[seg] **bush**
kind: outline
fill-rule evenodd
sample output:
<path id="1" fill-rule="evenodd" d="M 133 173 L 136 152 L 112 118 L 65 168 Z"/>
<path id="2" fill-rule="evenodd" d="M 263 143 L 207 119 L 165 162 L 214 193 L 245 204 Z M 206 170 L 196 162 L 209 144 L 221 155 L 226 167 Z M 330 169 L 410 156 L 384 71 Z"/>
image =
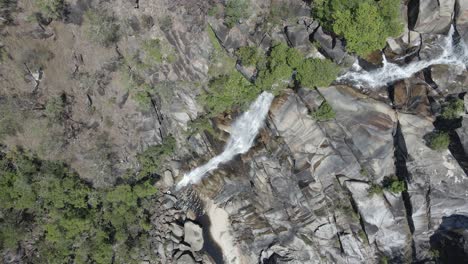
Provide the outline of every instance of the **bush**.
<path id="1" fill-rule="evenodd" d="M 374 184 L 373 184 L 368 188 L 367 192 L 368 190 L 368 196 L 371 196 L 375 194 L 381 194 L 383 193 L 383 189 L 382 186 Z"/>
<path id="2" fill-rule="evenodd" d="M 449 101 L 447 105 L 443 107 L 441 115 L 443 119 L 448 120 L 456 119 L 460 117 L 460 116 L 464 111 L 464 101 L 460 99 L 456 98 L 449 100 Z"/>
<path id="3" fill-rule="evenodd" d="M 161 173 L 162 162 L 170 155 L 174 152 L 176 143 L 175 139 L 171 136 L 164 139 L 162 144 L 148 147 L 145 151 L 137 156 L 139 162 L 141 167 L 140 171 L 139 178 L 145 177 L 155 173 Z"/>
<path id="4" fill-rule="evenodd" d="M 64 10 L 64 1 L 62 0 L 36 0 L 36 4 L 38 7 L 41 13 L 45 18 L 54 19 L 58 19 L 62 17 Z"/>
<path id="5" fill-rule="evenodd" d="M 427 136 L 427 144 L 431 149 L 439 151 L 447 149 L 450 143 L 450 138 L 447 132 L 446 132 L 440 131 L 442 132 L 436 132 L 432 133 Z"/>
<path id="6" fill-rule="evenodd" d="M 307 87 L 311 88 L 319 86 L 328 86 L 335 80 L 337 75 L 339 72 L 339 67 L 335 64 L 329 60 L 313 59 L 305 59 L 301 64 L 297 70 L 296 78 L 300 83 L 303 87 Z"/>
<path id="7" fill-rule="evenodd" d="M 396 176 L 391 176 L 393 177 L 387 177 L 383 180 L 382 184 L 385 189 L 390 191 L 390 192 L 398 194 L 406 190 L 405 182 L 403 180 L 399 180 Z"/>
<path id="8" fill-rule="evenodd" d="M 328 102 L 324 101 L 317 109 L 316 111 L 315 111 L 311 114 L 314 119 L 318 121 L 327 121 L 335 118 L 336 117 L 336 113 Z"/>
<path id="9" fill-rule="evenodd" d="M 118 30 L 119 32 L 119 26 L 115 18 L 104 13 L 98 13 L 95 11 L 90 10 L 85 13 L 85 30 L 89 38 L 94 42 L 103 46 L 108 46 L 118 41 L 119 37 Z"/>
<path id="10" fill-rule="evenodd" d="M 246 47 L 241 47 L 236 51 L 236 55 L 239 59 L 243 65 L 248 66 L 256 65 L 259 60 L 261 60 L 262 56 L 258 48 L 249 46 L 244 46 Z"/>
<path id="11" fill-rule="evenodd" d="M 45 108 L 45 112 L 47 117 L 51 123 L 59 122 L 63 121 L 65 112 L 65 104 L 63 96 L 58 96 L 60 97 L 56 97 L 49 99 L 47 103 Z"/>
<path id="12" fill-rule="evenodd" d="M 248 0 L 229 0 L 226 5 L 225 10 L 225 24 L 230 28 L 232 27 L 239 22 L 239 20 L 246 18 L 249 16 L 249 4 L 250 4 Z"/>
<path id="13" fill-rule="evenodd" d="M 277 93 L 282 89 L 287 87 L 293 79 L 301 85 L 312 88 L 316 86 L 327 86 L 335 79 L 339 69 L 335 64 L 328 60 L 312 59 L 305 59 L 304 57 L 297 49 L 291 48 L 284 44 L 280 44 L 273 47 L 269 55 L 266 60 L 266 64 L 263 68 L 260 68 L 256 83 L 261 89 L 270 91 Z"/>
<path id="14" fill-rule="evenodd" d="M 315 17 L 317 17 L 328 30 L 332 30 L 337 34 L 343 36 L 346 40 L 346 46 L 349 51 L 354 52 L 361 56 L 363 56 L 375 50 L 381 49 L 385 46 L 387 37 L 397 36 L 403 29 L 400 19 L 400 0 L 382 0 L 378 1 L 370 0 L 319 0 L 315 2 L 313 12 Z"/>
<path id="15" fill-rule="evenodd" d="M 229 75 L 225 75 L 212 79 L 209 84 L 209 88 L 207 92 L 203 93 L 200 97 L 202 103 L 208 111 L 208 116 L 213 117 L 234 107 L 238 107 L 242 108 L 247 106 L 251 102 L 255 100 L 256 96 L 260 93 L 260 89 L 250 83 L 238 72 L 234 71 Z"/>

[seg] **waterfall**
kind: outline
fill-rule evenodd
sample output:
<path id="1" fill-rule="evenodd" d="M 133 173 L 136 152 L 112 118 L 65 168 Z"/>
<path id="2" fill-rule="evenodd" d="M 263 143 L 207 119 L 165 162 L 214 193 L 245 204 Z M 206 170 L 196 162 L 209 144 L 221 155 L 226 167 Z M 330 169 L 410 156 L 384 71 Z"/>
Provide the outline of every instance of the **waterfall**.
<path id="1" fill-rule="evenodd" d="M 256 100 L 255 102 L 250 105 L 249 109 L 240 116 L 233 124 L 231 128 L 231 133 L 224 151 L 220 154 L 214 157 L 207 163 L 193 170 L 189 174 L 185 174 L 182 180 L 177 185 L 176 189 L 179 189 L 190 184 L 199 182 L 205 174 L 217 168 L 220 164 L 225 163 L 233 159 L 236 155 L 245 153 L 250 149 L 260 129 L 263 125 L 271 104 L 274 97 L 271 93 L 263 92 Z"/>
<path id="2" fill-rule="evenodd" d="M 388 84 L 398 80 L 409 78 L 414 74 L 432 65 L 442 64 L 455 65 L 464 70 L 468 64 L 468 48 L 461 38 L 455 45 L 453 40 L 455 31 L 453 25 L 445 38 L 441 41 L 440 45 L 443 50 L 442 54 L 432 59 L 413 62 L 406 65 L 401 66 L 397 64 L 389 62 L 383 56 L 383 67 L 370 71 L 365 71 L 356 65 L 355 69 L 348 72 L 338 78 L 337 81 L 349 83 L 354 86 L 374 89 L 385 86 Z"/>

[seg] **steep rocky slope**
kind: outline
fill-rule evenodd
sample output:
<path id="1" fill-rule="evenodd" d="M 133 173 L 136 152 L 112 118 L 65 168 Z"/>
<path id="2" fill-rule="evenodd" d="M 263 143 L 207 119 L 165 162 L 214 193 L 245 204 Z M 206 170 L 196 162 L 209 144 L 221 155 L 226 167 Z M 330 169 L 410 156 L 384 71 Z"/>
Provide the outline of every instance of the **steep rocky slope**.
<path id="1" fill-rule="evenodd" d="M 448 123 L 440 120 L 444 107 L 454 98 L 464 98 L 468 88 L 468 72 L 452 65 L 434 65 L 406 79 L 375 89 L 368 87 L 353 87 L 352 83 L 340 82 L 329 87 L 286 89 L 275 98 L 264 127 L 250 151 L 223 165 L 198 184 L 175 192 L 174 185 L 188 172 L 221 151 L 230 131 L 230 124 L 240 113 L 241 109 L 211 118 L 208 123 L 211 129 L 193 130 L 193 121 L 205 115 L 203 106 L 197 98 L 205 89 L 214 71 L 221 72 L 234 65 L 233 54 L 240 47 L 249 45 L 268 50 L 273 43 L 281 42 L 297 48 L 308 57 L 329 58 L 343 67 L 343 72 L 353 65 L 368 70 L 382 66 L 382 54 L 359 58 L 345 51 L 345 41 L 329 33 L 312 17 L 309 2 L 287 1 L 287 11 L 279 22 L 271 23 L 268 10 L 285 1 L 252 1 L 250 16 L 231 28 L 226 26 L 219 10 L 213 14 L 213 6 L 223 9 L 223 3 L 216 1 L 161 0 L 151 1 L 67 1 L 66 14 L 62 20 L 42 21 L 34 15 L 34 1 L 19 1 L 13 12 L 13 23 L 2 25 L 0 76 L 0 111 L 14 131 L 1 139 L 8 148 L 21 145 L 38 153 L 41 158 L 66 161 L 86 181 L 96 187 L 110 186 L 127 176 L 127 172 L 143 168 L 137 155 L 171 136 L 177 141 L 175 151 L 158 167 L 158 192 L 151 214 L 150 244 L 159 259 L 151 259 L 141 253 L 141 263 L 375 263 L 386 261 L 393 263 L 465 263 L 467 256 L 466 245 L 468 221 L 468 121 L 465 115 Z M 437 42 L 455 25 L 456 35 L 468 43 L 468 6 L 464 0 L 402 1 L 401 10 L 405 25 L 403 35 L 389 39 L 383 52 L 389 60 L 401 65 L 430 58 L 439 52 Z M 111 16 L 119 21 L 121 36 L 113 45 L 103 46 L 92 42 L 86 31 L 88 9 Z M 426 137 L 436 129 L 447 130 L 452 143 L 447 150 L 437 151 L 427 146 Z M 311 115 L 326 100 L 337 115 L 332 119 L 320 122 Z M 158 39 L 161 59 L 145 64 L 152 51 L 145 51 L 145 40 Z M 4 250 L 3 260 L 7 263 L 23 263 L 20 257 L 23 251 Z M 51 117 L 50 102 L 58 98 L 65 105 L 57 118 Z M 237 68 L 244 76 L 251 77 L 253 69 L 236 64 Z M 400 181 L 405 188 L 395 192 L 389 186 Z"/>

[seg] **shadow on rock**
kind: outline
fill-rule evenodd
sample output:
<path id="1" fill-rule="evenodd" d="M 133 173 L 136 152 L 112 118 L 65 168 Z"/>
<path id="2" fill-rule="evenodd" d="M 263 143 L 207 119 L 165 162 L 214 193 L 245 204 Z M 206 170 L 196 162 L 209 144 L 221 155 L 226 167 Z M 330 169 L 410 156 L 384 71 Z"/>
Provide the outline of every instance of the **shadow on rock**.
<path id="1" fill-rule="evenodd" d="M 448 263 L 452 264 L 459 263 L 465 263 L 468 258 L 468 217 L 460 215 L 453 215 L 448 217 L 444 217 L 442 223 L 430 239 L 431 251 L 438 255 L 438 259 L 437 263 Z"/>

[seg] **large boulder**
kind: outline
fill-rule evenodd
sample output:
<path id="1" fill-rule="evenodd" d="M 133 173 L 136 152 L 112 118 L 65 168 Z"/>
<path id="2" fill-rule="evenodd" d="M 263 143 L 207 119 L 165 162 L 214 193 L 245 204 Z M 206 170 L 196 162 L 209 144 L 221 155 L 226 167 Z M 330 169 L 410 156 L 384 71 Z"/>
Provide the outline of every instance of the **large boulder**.
<path id="1" fill-rule="evenodd" d="M 455 4 L 455 0 L 411 0 L 408 5 L 408 23 L 410 29 L 422 33 L 441 33 L 447 30 L 450 25 L 452 19 L 452 15 L 454 11 Z"/>
<path id="2" fill-rule="evenodd" d="M 188 221 L 184 223 L 184 242 L 188 243 L 193 251 L 199 251 L 203 248 L 203 244 L 204 242 L 202 228 L 194 222 Z"/>

